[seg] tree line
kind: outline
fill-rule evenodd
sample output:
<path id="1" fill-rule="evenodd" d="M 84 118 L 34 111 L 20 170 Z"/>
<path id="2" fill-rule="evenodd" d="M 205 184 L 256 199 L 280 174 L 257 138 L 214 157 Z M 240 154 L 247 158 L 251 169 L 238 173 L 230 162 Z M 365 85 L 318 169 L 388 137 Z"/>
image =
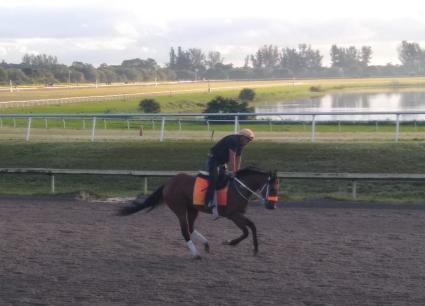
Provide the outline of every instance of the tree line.
<path id="1" fill-rule="evenodd" d="M 96 68 L 92 64 L 75 61 L 69 66 L 59 63 L 56 56 L 43 54 L 37 55 L 25 54 L 19 64 L 0 62 L 0 84 L 7 84 L 11 81 L 15 84 L 24 84 L 43 83 L 52 85 L 56 83 L 71 83 L 94 82 L 106 83 L 119 82 L 138 82 L 174 80 L 203 80 L 285 78 L 320 77 L 357 77 L 380 76 L 409 76 L 425 74 L 425 51 L 418 43 L 402 41 L 397 50 L 401 64 L 370 65 L 374 50 L 369 45 L 358 48 L 354 46 L 344 47 L 332 45 L 330 52 L 331 67 L 324 67 L 322 63 L 323 55 L 317 50 L 306 44 L 299 44 L 297 48 L 284 48 L 280 49 L 274 45 L 265 45 L 259 48 L 255 53 L 246 56 L 242 67 L 236 67 L 232 64 L 224 64 L 224 58 L 220 52 L 216 51 L 205 52 L 198 48 L 184 49 L 180 47 L 170 49 L 168 63 L 162 67 L 152 58 L 144 59 L 137 58 L 125 60 L 119 65 L 109 65 L 105 63 Z"/>

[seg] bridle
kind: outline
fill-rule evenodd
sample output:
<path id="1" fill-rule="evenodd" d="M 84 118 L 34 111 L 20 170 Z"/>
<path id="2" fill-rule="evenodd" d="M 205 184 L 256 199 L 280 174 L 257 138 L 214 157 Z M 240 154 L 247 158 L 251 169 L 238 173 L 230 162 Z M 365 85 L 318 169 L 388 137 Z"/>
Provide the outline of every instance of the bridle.
<path id="1" fill-rule="evenodd" d="M 266 204 L 270 199 L 270 190 L 271 188 L 270 183 L 272 179 L 273 178 L 269 175 L 266 182 L 263 185 L 260 189 L 260 193 L 258 193 L 250 188 L 244 183 L 239 179 L 235 177 L 232 179 L 238 184 L 234 184 L 236 190 L 240 196 L 246 200 L 249 200 L 250 196 L 253 195 L 257 197 L 261 202 L 262 204 Z M 245 196 L 238 186 L 239 185 L 243 188 L 249 192 L 250 193 L 246 196 Z M 272 199 L 276 198 L 276 202 L 277 201 L 277 197 L 272 197 L 274 198 Z M 265 195 L 262 194 L 265 193 Z"/>

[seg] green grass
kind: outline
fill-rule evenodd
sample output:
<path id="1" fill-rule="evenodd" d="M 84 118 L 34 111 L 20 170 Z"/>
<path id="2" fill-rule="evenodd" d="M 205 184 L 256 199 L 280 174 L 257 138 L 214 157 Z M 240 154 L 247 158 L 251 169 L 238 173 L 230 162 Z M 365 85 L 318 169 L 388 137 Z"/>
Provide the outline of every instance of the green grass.
<path id="1" fill-rule="evenodd" d="M 425 85 L 425 78 L 372 78 L 368 79 L 329 79 L 297 80 L 294 86 L 291 80 L 269 81 L 211 82 L 213 92 L 207 93 L 207 83 L 187 83 L 159 86 L 124 86 L 85 89 L 44 89 L 11 93 L 7 92 L 0 92 L 0 101 L 42 99 L 98 95 L 111 95 L 143 92 L 147 94 L 142 97 L 111 101 L 73 103 L 69 104 L 43 105 L 27 107 L 20 107 L 1 109 L 1 113 L 107 113 L 138 112 L 138 103 L 144 98 L 154 98 L 160 103 L 162 112 L 200 112 L 204 110 L 207 102 L 218 95 L 230 98 L 236 98 L 243 87 L 252 88 L 256 93 L 256 98 L 251 104 L 255 106 L 266 102 L 281 101 L 289 101 L 298 98 L 320 96 L 330 92 L 345 90 L 371 90 L 375 89 L 384 90 L 410 88 L 423 89 Z M 203 92 L 176 92 L 179 90 L 200 90 Z M 160 94 L 148 94 L 157 91 L 164 91 Z M 238 87 L 232 89 L 225 87 Z"/>
<path id="2" fill-rule="evenodd" d="M 194 170 L 203 168 L 210 143 L 206 141 L 187 141 L 145 142 L 53 143 L 26 143 L 16 141 L 12 142 L 0 142 L 0 167 L 24 167 L 94 169 L 170 170 Z M 257 141 L 251 144 L 244 150 L 243 165 L 255 165 L 261 168 L 289 172 L 347 172 L 370 173 L 425 173 L 425 143 L 337 143 L 277 143 Z M 83 190 L 105 196 L 134 196 L 142 190 L 143 183 L 142 178 L 86 176 L 58 176 L 56 179 L 57 193 L 74 193 Z M 421 202 L 425 197 L 425 183 L 369 182 L 360 182 L 358 186 L 359 200 L 369 200 L 399 202 Z M 330 197 L 341 199 L 351 199 L 351 184 L 346 182 L 332 181 L 285 180 L 281 182 L 281 194 L 283 198 L 297 199 L 301 198 Z M 39 175 L 17 175 L 5 174 L 0 176 L 0 194 L 49 194 L 50 183 L 47 176 Z M 151 190 L 163 180 L 151 179 L 149 185 Z"/>

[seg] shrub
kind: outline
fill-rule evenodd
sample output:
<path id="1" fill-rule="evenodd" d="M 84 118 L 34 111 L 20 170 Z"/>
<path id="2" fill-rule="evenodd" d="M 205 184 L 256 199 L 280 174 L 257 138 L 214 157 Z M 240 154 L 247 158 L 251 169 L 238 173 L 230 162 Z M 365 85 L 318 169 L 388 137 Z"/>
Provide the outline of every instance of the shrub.
<path id="1" fill-rule="evenodd" d="M 144 99 L 140 101 L 139 105 L 139 109 L 144 112 L 147 113 L 156 113 L 160 112 L 160 105 L 156 100 L 152 99 Z"/>
<path id="2" fill-rule="evenodd" d="M 243 100 L 244 101 L 253 101 L 255 97 L 256 94 L 254 90 L 249 88 L 245 88 L 241 90 L 239 94 L 239 99 Z"/>
<path id="3" fill-rule="evenodd" d="M 320 92 L 321 91 L 321 87 L 319 86 L 312 86 L 309 88 L 311 92 Z"/>
<path id="4" fill-rule="evenodd" d="M 243 113 L 254 112 L 254 109 L 252 107 L 248 107 L 248 103 L 245 101 L 240 101 L 229 98 L 225 98 L 220 96 L 217 96 L 212 100 L 207 103 L 207 107 L 204 111 L 204 113 Z M 223 114 L 223 116 L 205 116 L 205 119 L 209 119 L 211 120 L 215 119 L 224 120 L 232 120 L 235 118 L 232 116 L 227 116 Z M 240 116 L 239 119 L 247 119 L 249 116 Z"/>

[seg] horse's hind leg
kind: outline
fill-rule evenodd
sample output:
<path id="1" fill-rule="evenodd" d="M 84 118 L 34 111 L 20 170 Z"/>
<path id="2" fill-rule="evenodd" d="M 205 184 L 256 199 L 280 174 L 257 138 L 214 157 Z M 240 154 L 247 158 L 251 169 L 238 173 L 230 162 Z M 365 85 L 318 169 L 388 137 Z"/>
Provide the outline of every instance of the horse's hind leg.
<path id="1" fill-rule="evenodd" d="M 194 222 L 198 215 L 198 210 L 197 210 L 193 208 L 189 208 L 188 211 L 188 220 L 190 236 L 195 242 L 198 241 L 204 245 L 204 248 L 207 253 L 209 253 L 209 244 L 207 239 L 200 233 L 196 230 L 194 228 Z"/>
<path id="2" fill-rule="evenodd" d="M 179 216 L 179 221 L 181 229 L 182 234 L 190 251 L 193 258 L 196 259 L 201 259 L 201 257 L 198 252 L 195 245 L 194 244 L 190 238 L 189 223 L 187 213 L 183 216 Z"/>

